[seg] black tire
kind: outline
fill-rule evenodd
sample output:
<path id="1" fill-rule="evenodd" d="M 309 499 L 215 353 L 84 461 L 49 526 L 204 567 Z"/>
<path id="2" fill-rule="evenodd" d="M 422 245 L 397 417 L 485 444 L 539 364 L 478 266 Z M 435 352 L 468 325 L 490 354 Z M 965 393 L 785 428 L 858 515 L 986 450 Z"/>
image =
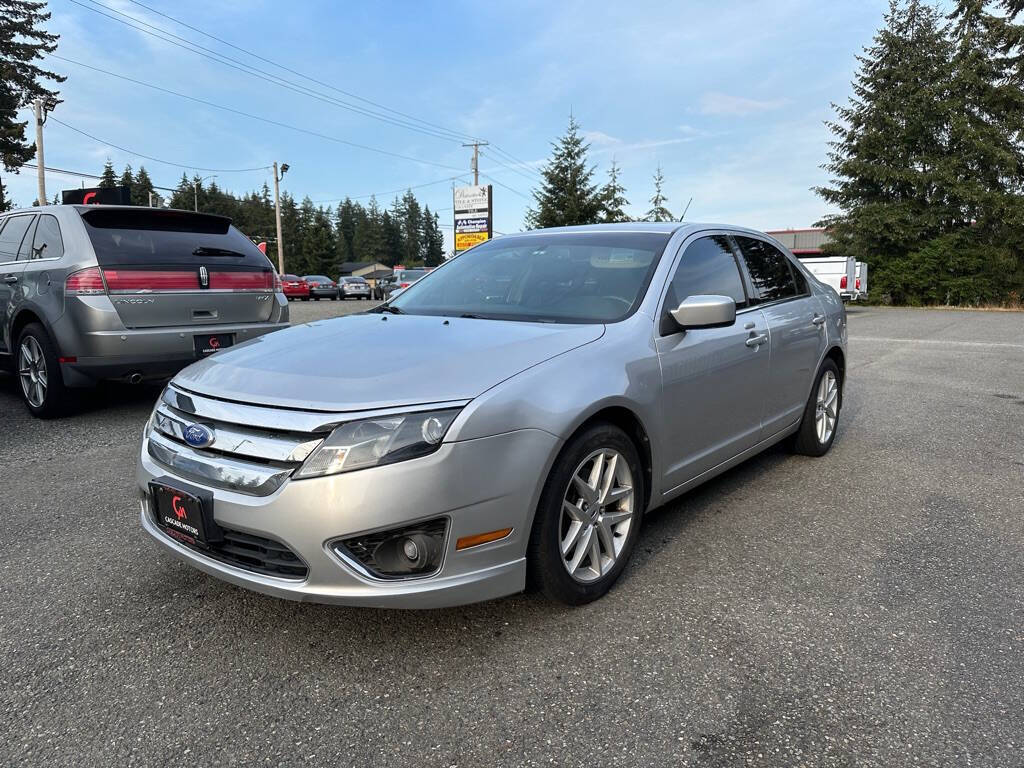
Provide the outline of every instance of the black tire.
<path id="1" fill-rule="evenodd" d="M 39 323 L 30 323 L 21 330 L 15 346 L 13 359 L 19 391 L 22 395 L 22 399 L 31 414 L 36 417 L 44 419 L 52 418 L 66 413 L 71 406 L 71 396 L 63 382 L 57 352 L 45 329 Z M 40 404 L 34 405 L 26 394 L 20 373 L 21 351 L 23 345 L 32 345 L 32 339 L 42 353 L 41 365 L 45 368 L 46 384 Z"/>
<path id="2" fill-rule="evenodd" d="M 546 480 L 533 524 L 527 552 L 528 585 L 538 589 L 551 599 L 571 605 L 582 605 L 602 597 L 617 580 L 629 559 L 638 538 L 643 518 L 645 479 L 637 450 L 631 439 L 619 428 L 610 424 L 600 423 L 590 427 L 570 440 L 557 458 Z M 562 506 L 574 472 L 593 452 L 602 449 L 613 449 L 625 458 L 632 476 L 633 502 L 633 515 L 624 544 L 611 568 L 595 580 L 583 584 L 570 574 L 560 552 Z"/>
<path id="3" fill-rule="evenodd" d="M 837 366 L 832 359 L 826 358 L 819 370 L 804 410 L 800 426 L 790 441 L 790 448 L 794 453 L 814 457 L 820 457 L 829 451 L 837 433 L 842 404 L 843 381 Z M 835 401 L 835 421 L 831 430 L 824 441 L 820 440 L 817 429 L 817 419 L 818 395 L 822 380 L 829 371 L 835 379 L 838 388 Z"/>

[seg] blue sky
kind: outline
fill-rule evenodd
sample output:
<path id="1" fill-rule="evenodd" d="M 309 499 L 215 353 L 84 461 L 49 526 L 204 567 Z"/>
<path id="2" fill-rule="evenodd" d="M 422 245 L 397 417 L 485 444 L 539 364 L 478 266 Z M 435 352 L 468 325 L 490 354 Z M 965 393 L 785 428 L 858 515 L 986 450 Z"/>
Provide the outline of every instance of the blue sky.
<path id="1" fill-rule="evenodd" d="M 151 7 L 334 87 L 444 127 L 488 140 L 532 167 L 541 165 L 572 111 L 588 137 L 601 182 L 612 158 L 619 163 L 634 216 L 647 211 L 655 168 L 662 166 L 669 207 L 678 215 L 692 195 L 687 220 L 729 222 L 763 229 L 808 226 L 829 210 L 809 189 L 822 181 L 830 103 L 846 101 L 858 54 L 880 25 L 885 3 L 880 0 L 683 3 L 607 2 L 292 2 L 143 0 Z M 470 151 L 453 142 L 407 130 L 284 89 L 163 42 L 66 0 L 51 0 L 51 29 L 61 35 L 59 55 L 274 121 L 436 164 L 395 158 L 261 122 L 142 87 L 62 61 L 50 64 L 68 76 L 55 117 L 102 140 L 89 139 L 53 121 L 46 125 L 46 165 L 97 174 L 108 156 L 117 167 L 144 164 L 157 185 L 175 186 L 183 169 L 136 157 L 106 143 L 188 166 L 224 169 L 256 168 L 280 160 L 292 166 L 283 183 L 292 194 L 335 205 L 339 197 L 377 194 L 386 204 L 401 187 L 420 185 L 415 194 L 451 223 L 451 177 L 469 168 Z M 505 233 L 521 230 L 534 172 L 503 167 L 486 147 L 479 167 L 495 184 L 495 229 Z M 127 0 L 99 0 L 103 4 L 236 59 L 247 55 L 178 25 Z M 270 171 L 218 172 L 218 184 L 241 193 L 270 181 Z M 20 177 L 4 176 L 12 197 L 22 205 L 35 195 L 34 173 L 24 170 Z M 48 173 L 47 193 L 81 185 L 79 180 Z M 323 86 L 305 83 L 314 89 L 365 106 Z M 291 81 L 299 76 L 273 70 Z"/>

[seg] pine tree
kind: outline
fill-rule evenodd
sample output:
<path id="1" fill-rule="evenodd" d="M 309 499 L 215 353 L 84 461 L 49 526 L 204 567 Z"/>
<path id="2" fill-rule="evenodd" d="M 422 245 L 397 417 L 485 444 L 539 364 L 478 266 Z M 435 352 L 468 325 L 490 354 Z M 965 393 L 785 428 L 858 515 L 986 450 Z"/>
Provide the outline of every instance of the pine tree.
<path id="1" fill-rule="evenodd" d="M 417 263 L 422 261 L 424 257 L 424 251 L 422 233 L 422 209 L 411 190 L 407 190 L 402 200 L 402 218 L 398 223 L 402 233 L 402 262 L 407 263 Z"/>
<path id="2" fill-rule="evenodd" d="M 630 218 L 625 212 L 625 207 L 629 205 L 628 201 L 625 197 L 625 189 L 619 181 L 620 169 L 613 158 L 608 174 L 608 180 L 600 191 L 601 206 L 600 221 L 604 223 L 629 222 Z"/>
<path id="3" fill-rule="evenodd" d="M 45 11 L 45 3 L 25 0 L 0 0 L 0 157 L 4 171 L 15 171 L 35 156 L 35 144 L 26 138 L 27 121 L 17 121 L 17 109 L 28 105 L 36 98 L 45 98 L 51 107 L 59 103 L 56 92 L 41 85 L 40 80 L 47 79 L 60 83 L 64 81 L 64 77 L 36 66 L 35 61 L 45 54 L 56 50 L 58 36 L 46 32 L 41 26 L 50 19 L 50 13 Z M 0 211 L 7 210 L 11 205 L 3 193 L 3 185 L 0 179 Z"/>
<path id="4" fill-rule="evenodd" d="M 284 260 L 285 272 L 301 275 L 310 274 L 303 270 L 301 242 L 301 231 L 299 211 L 294 199 L 288 192 L 283 192 L 280 198 Z"/>
<path id="5" fill-rule="evenodd" d="M 131 188 L 131 199 L 132 205 L 141 206 L 148 206 L 150 203 L 150 193 L 153 193 L 153 202 L 155 206 L 159 206 L 160 202 L 159 194 L 157 195 L 152 182 L 144 166 L 140 166 L 139 172 L 135 175 L 134 182 Z"/>
<path id="6" fill-rule="evenodd" d="M 186 210 L 191 210 L 193 206 L 193 188 L 186 174 L 183 172 L 180 180 L 175 190 L 172 194 L 169 203 L 170 208 Z"/>
<path id="7" fill-rule="evenodd" d="M 118 186 L 119 180 L 114 170 L 112 163 L 108 157 L 106 162 L 99 182 L 97 187 L 104 188 L 112 188 Z"/>
<path id="8" fill-rule="evenodd" d="M 118 182 L 119 185 L 124 187 L 131 191 L 135 183 L 134 175 L 130 164 L 127 164 Z"/>
<path id="9" fill-rule="evenodd" d="M 579 125 L 571 115 L 566 133 L 554 144 L 551 158 L 542 170 L 543 181 L 540 188 L 532 192 L 537 206 L 528 211 L 525 223 L 528 228 L 541 228 L 595 223 L 599 221 L 602 208 L 601 199 L 592 180 L 594 168 L 588 164 L 588 146 L 579 134 Z"/>
<path id="10" fill-rule="evenodd" d="M 444 241 L 440 226 L 438 214 L 430 212 L 429 206 L 424 206 L 422 226 L 422 236 L 424 244 L 424 265 L 430 267 L 438 266 L 444 262 Z"/>
<path id="11" fill-rule="evenodd" d="M 654 178 L 655 193 L 650 200 L 651 207 L 645 216 L 645 221 L 654 222 L 668 222 L 676 220 L 673 215 L 665 205 L 667 199 L 663 194 L 663 186 L 664 180 L 662 170 L 659 165 Z"/>
<path id="12" fill-rule="evenodd" d="M 347 197 L 339 204 L 337 211 L 337 234 L 336 238 L 339 262 L 353 262 L 357 261 L 354 250 L 354 240 L 356 224 L 356 210 L 357 204 L 353 203 L 351 199 Z"/>

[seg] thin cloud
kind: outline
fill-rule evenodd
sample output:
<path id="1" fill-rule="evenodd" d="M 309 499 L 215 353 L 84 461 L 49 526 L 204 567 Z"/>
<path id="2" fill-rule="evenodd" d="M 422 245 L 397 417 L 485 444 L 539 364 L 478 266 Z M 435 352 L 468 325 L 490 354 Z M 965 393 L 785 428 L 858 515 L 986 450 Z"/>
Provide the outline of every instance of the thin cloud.
<path id="1" fill-rule="evenodd" d="M 771 111 L 778 109 L 789 103 L 785 98 L 760 100 L 734 96 L 717 92 L 709 92 L 702 96 L 699 111 L 703 114 L 709 115 L 742 116 Z"/>

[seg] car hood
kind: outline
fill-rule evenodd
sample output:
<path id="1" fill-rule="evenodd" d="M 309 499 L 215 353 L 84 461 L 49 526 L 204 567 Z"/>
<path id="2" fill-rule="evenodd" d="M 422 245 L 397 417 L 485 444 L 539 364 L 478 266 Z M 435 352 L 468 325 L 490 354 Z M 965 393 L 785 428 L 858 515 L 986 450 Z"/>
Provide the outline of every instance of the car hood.
<path id="1" fill-rule="evenodd" d="M 365 314 L 320 321 L 267 334 L 193 364 L 175 376 L 174 383 L 199 394 L 250 403 L 326 411 L 354 411 L 473 398 L 502 381 L 534 365 L 600 338 L 604 332 L 604 325 L 571 325 L 420 316 Z"/>

